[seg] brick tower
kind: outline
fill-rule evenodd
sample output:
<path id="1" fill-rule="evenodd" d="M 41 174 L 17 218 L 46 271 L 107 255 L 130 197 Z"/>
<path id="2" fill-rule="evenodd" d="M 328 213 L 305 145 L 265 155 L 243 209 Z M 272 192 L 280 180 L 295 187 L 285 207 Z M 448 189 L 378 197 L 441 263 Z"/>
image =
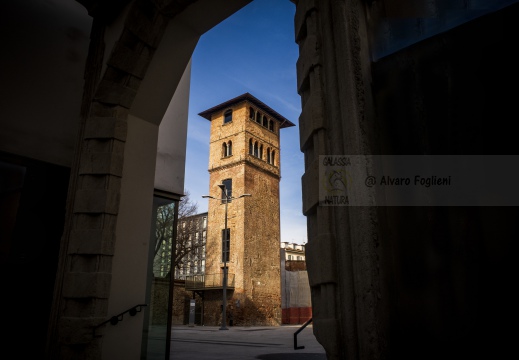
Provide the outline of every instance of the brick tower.
<path id="1" fill-rule="evenodd" d="M 225 184 L 233 200 L 227 204 L 227 227 L 229 231 L 229 247 L 224 247 L 225 202 L 209 199 L 208 212 L 208 229 L 206 251 L 206 280 L 212 276 L 217 279 L 224 269 L 223 256 L 227 256 L 228 275 L 227 306 L 227 323 L 241 326 L 250 325 L 281 325 L 280 260 L 280 212 L 279 193 L 280 171 L 280 129 L 295 125 L 250 94 L 246 93 L 198 114 L 211 122 L 209 168 L 210 177 L 209 194 L 218 200 L 223 197 L 219 184 Z M 221 288 L 204 291 L 204 324 L 217 326 L 222 320 L 221 308 L 223 300 Z M 251 194 L 251 197 L 238 198 L 243 194 Z M 229 248 L 228 254 L 223 254 Z"/>

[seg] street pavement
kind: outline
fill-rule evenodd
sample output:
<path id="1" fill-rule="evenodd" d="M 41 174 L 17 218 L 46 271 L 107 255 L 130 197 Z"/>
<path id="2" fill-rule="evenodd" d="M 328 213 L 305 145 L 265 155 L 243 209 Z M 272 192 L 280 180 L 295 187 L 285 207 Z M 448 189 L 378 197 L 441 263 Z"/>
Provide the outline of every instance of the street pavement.
<path id="1" fill-rule="evenodd" d="M 294 350 L 294 333 L 300 329 L 302 325 L 288 325 L 265 327 L 228 327 L 228 330 L 219 330 L 219 326 L 198 326 L 178 325 L 172 326 L 172 338 L 170 360 L 310 360 L 326 360 L 325 350 L 317 341 L 313 333 L 311 323 L 297 334 L 297 346 L 305 348 Z"/>

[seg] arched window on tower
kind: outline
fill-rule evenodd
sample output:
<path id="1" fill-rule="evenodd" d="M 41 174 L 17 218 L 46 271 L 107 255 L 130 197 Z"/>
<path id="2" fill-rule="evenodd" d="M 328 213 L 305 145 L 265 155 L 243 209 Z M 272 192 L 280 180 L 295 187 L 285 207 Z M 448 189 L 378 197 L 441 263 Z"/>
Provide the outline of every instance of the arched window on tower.
<path id="1" fill-rule="evenodd" d="M 252 155 L 253 155 L 253 144 L 252 139 L 249 139 L 249 154 Z"/>
<path id="2" fill-rule="evenodd" d="M 228 123 L 232 121 L 232 109 L 228 109 L 230 110 L 225 111 L 224 116 L 224 124 Z"/>
<path id="3" fill-rule="evenodd" d="M 264 115 L 263 117 L 262 124 L 264 127 L 268 127 L 268 120 L 266 116 Z"/>
<path id="4" fill-rule="evenodd" d="M 255 120 L 257 123 L 261 123 L 261 114 L 258 112 L 260 111 L 256 112 L 256 115 Z"/>
<path id="5" fill-rule="evenodd" d="M 227 150 L 228 152 L 227 145 L 225 142 L 222 145 L 222 157 L 228 156 L 227 155 Z"/>
<path id="6" fill-rule="evenodd" d="M 253 120 L 255 119 L 255 112 L 253 108 L 251 107 L 249 107 L 249 118 Z"/>
<path id="7" fill-rule="evenodd" d="M 263 159 L 263 145 L 261 145 L 259 151 L 259 156 L 257 156 L 261 159 Z"/>
<path id="8" fill-rule="evenodd" d="M 276 165 L 275 162 L 275 151 L 272 151 L 271 156 L 271 164 L 275 166 Z"/>
<path id="9" fill-rule="evenodd" d="M 258 143 L 257 140 L 254 144 L 254 156 L 258 157 L 258 149 L 259 151 L 258 147 Z"/>
<path id="10" fill-rule="evenodd" d="M 268 125 L 269 130 L 274 131 L 274 121 L 272 120 L 269 121 L 269 127 Z"/>
<path id="11" fill-rule="evenodd" d="M 232 141 L 229 141 L 227 147 L 227 156 L 231 156 L 232 154 Z"/>
<path id="12" fill-rule="evenodd" d="M 271 152 L 270 148 L 267 148 L 267 160 L 266 158 L 267 163 L 269 163 L 270 165 L 271 161 Z"/>

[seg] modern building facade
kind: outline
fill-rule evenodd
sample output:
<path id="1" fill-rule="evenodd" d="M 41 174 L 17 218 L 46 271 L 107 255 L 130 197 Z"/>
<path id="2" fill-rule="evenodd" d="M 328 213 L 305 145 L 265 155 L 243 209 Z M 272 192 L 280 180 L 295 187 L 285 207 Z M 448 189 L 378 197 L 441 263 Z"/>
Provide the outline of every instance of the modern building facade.
<path id="1" fill-rule="evenodd" d="M 205 212 L 183 218 L 179 220 L 177 234 L 177 256 L 182 257 L 175 266 L 175 279 L 184 279 L 188 276 L 205 275 L 206 258 L 205 260 L 208 219 L 207 217 L 208 213 Z"/>
<path id="2" fill-rule="evenodd" d="M 313 331 L 330 359 L 473 358 L 504 358 L 514 352 L 515 333 L 509 329 L 517 317 L 515 298 L 507 292 L 516 282 L 515 274 L 518 207 L 323 207 L 319 205 L 318 158 L 323 155 L 362 154 L 515 154 L 518 146 L 513 126 L 519 78 L 515 48 L 519 9 L 517 0 L 439 1 L 404 1 L 295 0 L 294 37 L 300 48 L 296 69 L 303 110 L 299 119 L 300 146 L 305 155 L 302 212 L 307 216 L 308 236 L 306 259 L 312 295 Z M 182 198 L 191 53 L 201 35 L 251 1 L 243 0 L 52 0 L 8 0 L 3 3 L 0 34 L 6 55 L 1 58 L 0 154 L 2 179 L 0 257 L 3 294 L 1 301 L 9 331 L 3 334 L 3 342 L 23 351 L 26 358 L 67 359 L 138 359 L 147 355 L 149 333 L 148 308 L 153 280 L 151 249 L 154 243 L 152 224 L 157 208 Z M 166 359 L 169 344 L 167 325 L 156 339 Z"/>

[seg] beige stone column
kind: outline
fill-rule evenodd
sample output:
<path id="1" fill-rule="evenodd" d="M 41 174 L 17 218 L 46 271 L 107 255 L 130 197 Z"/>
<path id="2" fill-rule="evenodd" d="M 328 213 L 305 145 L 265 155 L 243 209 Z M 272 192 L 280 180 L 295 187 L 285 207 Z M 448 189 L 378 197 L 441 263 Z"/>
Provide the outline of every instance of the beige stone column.
<path id="1" fill-rule="evenodd" d="M 307 216 L 308 230 L 308 243 L 306 247 L 306 257 L 312 296 L 314 333 L 327 352 L 329 359 L 379 359 L 383 338 L 378 317 L 379 295 L 379 280 L 377 270 L 377 214 L 375 208 L 351 207 L 340 206 L 326 207 L 319 206 L 319 155 L 341 155 L 372 154 L 374 141 L 370 129 L 373 121 L 368 46 L 362 1 L 298 0 L 296 4 L 295 35 L 301 53 L 297 63 L 298 91 L 302 99 L 302 112 L 299 120 L 301 149 L 305 154 L 305 172 L 302 178 L 303 192 L 303 212 Z"/>

